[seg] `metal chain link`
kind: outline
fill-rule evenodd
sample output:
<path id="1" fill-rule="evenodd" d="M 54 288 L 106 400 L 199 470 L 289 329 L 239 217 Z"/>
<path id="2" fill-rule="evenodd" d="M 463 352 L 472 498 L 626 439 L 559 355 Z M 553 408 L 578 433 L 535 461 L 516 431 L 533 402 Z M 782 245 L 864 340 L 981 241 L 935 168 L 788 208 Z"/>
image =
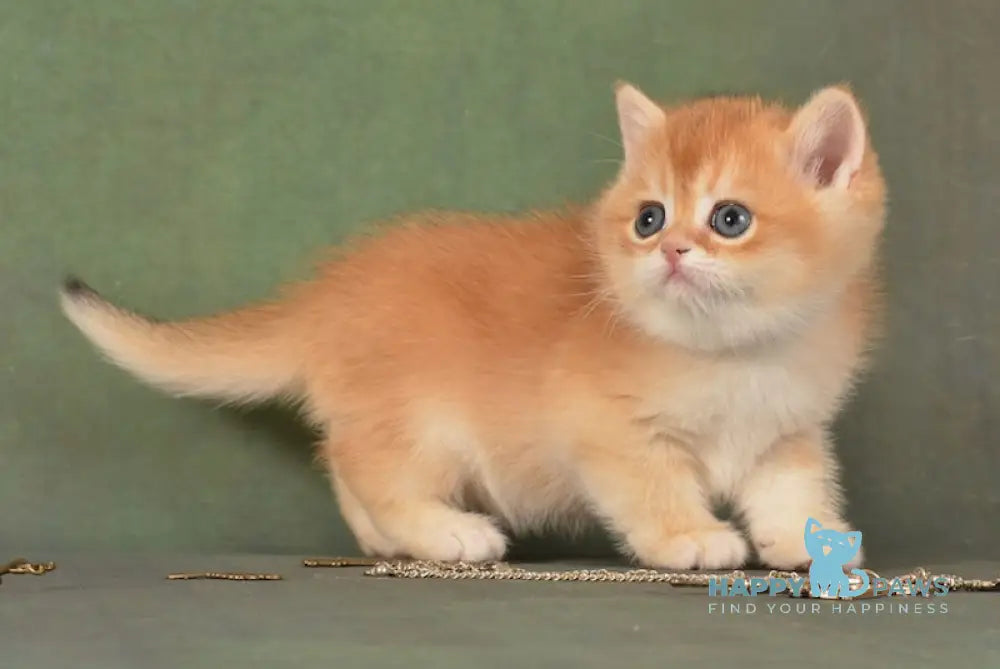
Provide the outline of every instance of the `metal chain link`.
<path id="1" fill-rule="evenodd" d="M 418 579 L 573 582 L 658 583 L 681 587 L 708 587 L 712 579 L 724 579 L 729 587 L 739 580 L 749 587 L 751 577 L 741 570 L 719 573 L 708 573 L 701 571 L 680 571 L 672 572 L 647 569 L 614 570 L 606 569 L 581 569 L 560 571 L 527 569 L 500 562 L 443 562 L 420 560 L 382 560 L 367 558 L 312 558 L 302 561 L 305 567 L 368 567 L 364 575 L 375 577 Z M 950 591 L 1000 591 L 1000 579 L 968 579 L 952 574 L 932 574 L 922 567 L 888 580 L 901 583 L 905 595 L 920 594 L 916 580 L 932 581 L 940 578 Z M 765 578 L 804 579 L 799 596 L 812 597 L 808 578 L 793 571 L 770 570 Z M 876 571 L 866 569 L 871 584 L 880 576 Z M 873 588 L 860 597 L 890 596 L 888 592 L 874 595 Z M 860 577 L 852 575 L 850 579 L 852 587 L 862 584 Z M 821 596 L 826 600 L 837 597 Z M 785 592 L 790 596 L 795 596 L 794 592 Z"/>
<path id="2" fill-rule="evenodd" d="M 246 581 L 271 581 L 284 580 L 280 574 L 268 573 L 226 572 L 196 572 L 194 573 L 172 573 L 167 576 L 167 580 L 223 580 Z"/>
<path id="3" fill-rule="evenodd" d="M 337 557 L 333 558 L 309 558 L 302 561 L 304 567 L 366 567 L 365 576 L 388 578 L 467 580 L 573 582 L 642 583 L 666 584 L 678 587 L 708 587 L 712 580 L 724 579 L 729 587 L 739 580 L 749 587 L 751 577 L 743 570 L 715 573 L 699 571 L 663 571 L 652 569 L 613 570 L 609 569 L 538 570 L 516 567 L 504 562 L 445 562 L 421 560 L 389 560 L 370 558 Z M 940 580 L 951 591 L 980 592 L 1000 592 L 1000 579 L 969 579 L 953 574 L 935 574 L 919 567 L 888 581 L 902 583 L 904 595 L 922 594 L 916 586 L 917 580 L 927 582 Z M 284 579 L 280 574 L 232 572 L 169 573 L 168 580 L 215 579 L 249 581 L 271 581 Z M 17 558 L 0 568 L 0 577 L 7 574 L 43 575 L 57 568 L 54 562 L 33 563 Z M 800 596 L 812 597 L 808 579 L 793 571 L 770 570 L 765 578 L 804 579 Z M 881 576 L 876 572 L 866 569 L 871 584 Z M 896 593 L 875 594 L 870 590 L 861 597 L 889 596 Z M 858 576 L 850 576 L 852 587 L 862 582 Z"/>
<path id="4" fill-rule="evenodd" d="M 0 567 L 0 583 L 2 583 L 2 576 L 8 574 L 19 574 L 42 575 L 56 569 L 55 562 L 36 563 L 32 563 L 22 558 L 18 558 Z"/>

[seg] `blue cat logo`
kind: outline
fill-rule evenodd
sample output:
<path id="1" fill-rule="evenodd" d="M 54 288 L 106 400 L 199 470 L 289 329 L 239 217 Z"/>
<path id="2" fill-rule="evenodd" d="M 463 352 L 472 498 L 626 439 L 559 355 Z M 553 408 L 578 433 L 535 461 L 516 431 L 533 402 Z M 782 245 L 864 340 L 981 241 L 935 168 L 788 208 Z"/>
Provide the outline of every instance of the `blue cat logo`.
<path id="1" fill-rule="evenodd" d="M 809 581 L 811 585 L 811 594 L 815 597 L 829 597 L 854 598 L 866 592 L 871 587 L 868 573 L 860 569 L 853 569 L 851 573 L 862 578 L 862 585 L 858 588 L 851 590 L 849 577 L 844 571 L 844 565 L 858 554 L 862 540 L 861 531 L 841 532 L 825 528 L 817 521 L 809 517 L 805 526 L 805 547 L 812 559 L 809 571 Z"/>

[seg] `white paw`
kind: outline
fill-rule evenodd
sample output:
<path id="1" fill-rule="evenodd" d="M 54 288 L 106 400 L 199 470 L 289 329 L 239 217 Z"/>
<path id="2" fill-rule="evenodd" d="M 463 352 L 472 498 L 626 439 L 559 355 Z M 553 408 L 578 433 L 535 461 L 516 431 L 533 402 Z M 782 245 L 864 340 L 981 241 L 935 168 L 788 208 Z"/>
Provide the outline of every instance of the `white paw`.
<path id="1" fill-rule="evenodd" d="M 774 569 L 791 570 L 806 568 L 812 560 L 807 552 L 801 532 L 793 533 L 773 531 L 761 534 L 760 538 L 755 537 L 754 543 L 759 559 L 763 566 Z"/>
<path id="2" fill-rule="evenodd" d="M 724 525 L 710 529 L 690 531 L 665 538 L 662 543 L 647 554 L 638 556 L 641 562 L 650 566 L 671 569 L 726 569 L 741 567 L 746 560 L 748 552 L 746 541 L 740 534 L 730 527 Z"/>
<path id="3" fill-rule="evenodd" d="M 356 541 L 362 553 L 366 556 L 375 557 L 390 558 L 396 556 L 399 551 L 383 537 L 373 534 L 362 535 L 359 533 L 355 535 Z"/>
<path id="4" fill-rule="evenodd" d="M 470 513 L 460 513 L 451 517 L 421 542 L 420 555 L 414 555 L 414 558 L 444 561 L 484 561 L 501 559 L 507 550 L 507 539 L 488 518 Z"/>
<path id="5" fill-rule="evenodd" d="M 803 532 L 770 528 L 753 532 L 753 542 L 762 565 L 769 568 L 787 570 L 800 570 L 808 567 L 812 560 L 806 548 Z M 859 548 L 857 554 L 843 566 L 846 571 L 855 568 L 860 567 L 864 560 L 864 548 Z M 840 531 L 847 526 L 843 521 L 830 521 L 822 524 L 825 527 L 836 528 Z"/>

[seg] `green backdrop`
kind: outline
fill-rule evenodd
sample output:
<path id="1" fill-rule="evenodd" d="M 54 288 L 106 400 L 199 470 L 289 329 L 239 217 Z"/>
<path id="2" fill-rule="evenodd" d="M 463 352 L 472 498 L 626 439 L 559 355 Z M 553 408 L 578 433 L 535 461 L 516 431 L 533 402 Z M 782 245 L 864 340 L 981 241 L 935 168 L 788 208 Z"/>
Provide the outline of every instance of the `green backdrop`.
<path id="1" fill-rule="evenodd" d="M 610 86 L 623 77 L 665 100 L 718 91 L 752 91 L 797 102 L 822 84 L 849 80 L 866 103 L 891 190 L 891 218 L 886 237 L 890 324 L 873 372 L 837 428 L 851 512 L 873 561 L 913 564 L 933 559 L 996 558 L 1000 552 L 997 435 L 1000 379 L 1000 167 L 999 3 L 990 1 L 735 1 L 591 0 L 307 2 L 303 0 L 3 2 L 0 6 L 0 536 L 0 554 L 40 550 L 165 550 L 198 552 L 349 553 L 355 549 L 310 452 L 311 435 L 281 411 L 241 412 L 162 397 L 102 362 L 57 311 L 54 289 L 64 271 L 76 271 L 111 298 L 163 317 L 202 314 L 266 295 L 280 281 L 305 274 L 317 251 L 383 216 L 426 206 L 500 211 L 549 206 L 588 197 L 613 174 L 618 153 Z M 578 551 L 604 551 L 592 541 Z"/>

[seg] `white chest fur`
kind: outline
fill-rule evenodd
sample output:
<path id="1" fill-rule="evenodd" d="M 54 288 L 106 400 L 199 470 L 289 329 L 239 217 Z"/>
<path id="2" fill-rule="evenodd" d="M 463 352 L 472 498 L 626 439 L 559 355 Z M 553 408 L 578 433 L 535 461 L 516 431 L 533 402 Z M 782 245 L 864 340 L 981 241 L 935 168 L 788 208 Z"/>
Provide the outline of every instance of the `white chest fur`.
<path id="1" fill-rule="evenodd" d="M 836 363 L 834 358 L 811 354 L 804 346 L 795 350 L 739 359 L 723 358 L 696 362 L 664 396 L 656 398 L 657 406 L 647 408 L 657 416 L 656 427 L 666 438 L 681 440 L 704 463 L 709 487 L 713 493 L 724 495 L 733 488 L 761 454 L 783 436 L 820 426 L 830 419 L 844 390 L 850 371 L 849 365 Z"/>

